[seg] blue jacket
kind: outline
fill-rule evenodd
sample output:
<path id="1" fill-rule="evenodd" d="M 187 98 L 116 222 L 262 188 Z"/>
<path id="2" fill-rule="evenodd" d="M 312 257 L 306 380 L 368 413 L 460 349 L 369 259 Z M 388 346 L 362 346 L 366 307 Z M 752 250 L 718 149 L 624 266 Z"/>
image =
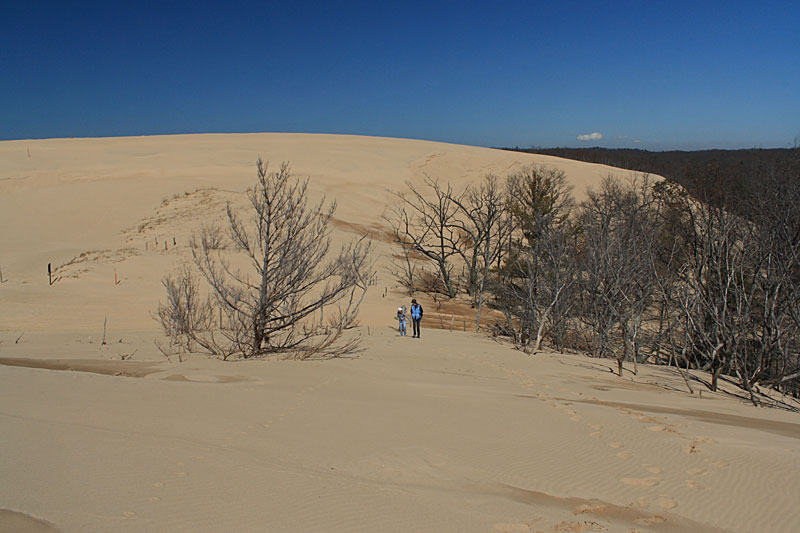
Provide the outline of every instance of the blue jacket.
<path id="1" fill-rule="evenodd" d="M 423 314 L 423 310 L 420 304 L 412 304 L 410 310 L 412 319 L 421 319 Z"/>

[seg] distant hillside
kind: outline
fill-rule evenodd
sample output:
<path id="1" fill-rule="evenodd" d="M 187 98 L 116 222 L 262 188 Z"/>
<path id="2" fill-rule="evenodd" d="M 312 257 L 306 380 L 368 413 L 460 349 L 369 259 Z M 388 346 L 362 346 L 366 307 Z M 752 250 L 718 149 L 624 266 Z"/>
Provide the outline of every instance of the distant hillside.
<path id="1" fill-rule="evenodd" d="M 508 149 L 514 151 L 554 156 L 575 160 L 602 164 L 646 173 L 657 174 L 681 184 L 696 196 L 716 197 L 724 193 L 729 201 L 748 192 L 755 192 L 761 177 L 769 173 L 779 172 L 783 175 L 795 176 L 800 180 L 800 148 L 680 151 L 653 152 L 639 149 L 611 149 L 595 147 L 587 148 Z"/>

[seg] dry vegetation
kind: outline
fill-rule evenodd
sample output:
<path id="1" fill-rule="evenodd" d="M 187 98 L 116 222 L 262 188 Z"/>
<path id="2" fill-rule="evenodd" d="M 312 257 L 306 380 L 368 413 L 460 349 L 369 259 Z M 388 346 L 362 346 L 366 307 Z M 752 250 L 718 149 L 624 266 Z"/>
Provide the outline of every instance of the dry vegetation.
<path id="1" fill-rule="evenodd" d="M 169 346 L 161 349 L 166 354 L 201 350 L 227 360 L 231 356 L 248 358 L 274 354 L 303 359 L 314 357 L 334 357 L 354 351 L 358 345 L 358 338 L 345 333 L 357 323 L 358 309 L 373 278 L 370 256 L 371 244 L 365 236 L 344 245 L 335 257 L 329 258 L 331 243 L 329 226 L 336 207 L 334 203 L 326 207 L 324 199 L 317 204 L 308 204 L 307 181 L 292 179 L 287 163 L 277 172 L 268 172 L 266 165 L 259 158 L 257 184 L 249 192 L 252 219 L 243 216 L 227 204 L 228 233 L 206 223 L 193 237 L 190 246 L 198 276 L 188 267 L 162 280 L 168 296 L 166 303 L 159 306 L 158 316 L 164 331 L 170 338 Z M 198 277 L 207 283 L 208 291 L 201 291 Z"/>
<path id="2" fill-rule="evenodd" d="M 100 263 L 117 263 L 122 262 L 131 257 L 139 254 L 140 252 L 134 248 L 126 247 L 114 250 L 93 250 L 83 252 L 69 261 L 52 269 L 54 280 L 58 280 L 68 278 L 78 279 L 81 275 L 90 271 L 90 265 Z"/>
<path id="3" fill-rule="evenodd" d="M 758 192 L 732 199 L 722 188 L 707 187 L 705 197 L 693 198 L 679 185 L 664 181 L 653 182 L 646 175 L 624 180 L 609 175 L 579 206 L 573 201 L 563 172 L 543 167 L 533 168 L 508 176 L 504 188 L 493 175 L 463 191 L 428 177 L 421 188 L 407 183 L 407 192 L 396 192 L 398 203 L 386 218 L 399 250 L 390 271 L 407 292 L 426 291 L 454 299 L 464 294 L 478 311 L 473 327 L 480 328 L 480 309 L 485 296 L 493 310 L 503 316 L 492 325 L 495 334 L 507 336 L 522 349 L 536 353 L 545 341 L 560 350 L 569 349 L 616 359 L 620 377 L 629 361 L 635 374 L 641 361 L 675 366 L 691 391 L 689 369 L 707 370 L 711 377 L 705 385 L 716 391 L 720 375 L 731 376 L 756 404 L 761 386 L 800 396 L 800 182 L 795 167 L 780 166 L 761 173 Z M 698 176 L 707 183 L 714 177 Z"/>

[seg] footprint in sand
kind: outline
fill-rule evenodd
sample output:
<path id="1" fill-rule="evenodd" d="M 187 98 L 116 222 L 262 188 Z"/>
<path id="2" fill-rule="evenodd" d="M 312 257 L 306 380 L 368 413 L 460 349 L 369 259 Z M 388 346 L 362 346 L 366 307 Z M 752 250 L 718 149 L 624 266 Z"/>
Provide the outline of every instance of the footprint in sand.
<path id="1" fill-rule="evenodd" d="M 154 487 L 164 487 L 165 484 L 162 482 L 156 482 L 151 485 Z"/>
<path id="2" fill-rule="evenodd" d="M 666 495 L 659 495 L 656 501 L 657 505 L 663 509 L 668 510 L 673 509 L 678 506 L 677 502 L 673 497 Z"/>
<path id="3" fill-rule="evenodd" d="M 667 522 L 665 517 L 658 515 L 652 515 L 654 516 L 643 518 L 638 518 L 633 521 L 638 525 L 645 526 Z"/>
<path id="4" fill-rule="evenodd" d="M 712 439 L 704 437 L 695 437 L 688 446 L 684 448 L 684 452 L 688 454 L 692 454 L 701 453 L 702 450 L 699 447 L 700 444 L 716 443 L 717 442 Z"/>
<path id="5" fill-rule="evenodd" d="M 150 497 L 146 498 L 146 501 L 150 503 L 154 503 L 160 501 L 160 498 L 158 497 L 152 496 L 154 497 Z"/>
<path id="6" fill-rule="evenodd" d="M 641 465 L 649 472 L 653 474 L 659 474 L 663 472 L 664 471 L 660 468 L 656 466 L 645 464 Z"/>
<path id="7" fill-rule="evenodd" d="M 643 478 L 626 478 L 619 480 L 626 485 L 637 486 L 650 487 L 655 486 L 659 484 L 662 478 L 649 477 Z"/>
<path id="8" fill-rule="evenodd" d="M 529 525 L 524 523 L 498 523 L 493 526 L 493 532 L 498 533 L 526 533 L 532 530 Z"/>
<path id="9" fill-rule="evenodd" d="M 698 490 L 703 490 L 705 487 L 700 483 L 694 480 L 688 479 L 690 480 L 686 480 L 686 483 L 687 487 Z"/>
<path id="10" fill-rule="evenodd" d="M 642 508 L 648 508 L 655 505 L 656 506 L 663 510 L 670 510 L 675 508 L 678 504 L 674 498 L 668 495 L 659 495 L 657 498 L 653 499 L 645 497 L 640 497 L 635 504 Z"/>
<path id="11" fill-rule="evenodd" d="M 723 469 L 728 467 L 729 463 L 719 460 L 708 459 L 704 459 L 704 461 L 708 463 L 712 466 L 717 469 Z"/>
<path id="12" fill-rule="evenodd" d="M 588 426 L 593 430 L 598 431 L 602 429 L 602 426 L 597 424 L 595 424 Z"/>
<path id="13" fill-rule="evenodd" d="M 596 521 L 577 521 L 565 520 L 552 526 L 552 531 L 580 532 L 599 531 L 608 531 L 608 527 Z"/>
<path id="14" fill-rule="evenodd" d="M 625 445 L 621 442 L 613 442 L 609 444 L 610 447 L 616 449 L 622 448 Z"/>
<path id="15" fill-rule="evenodd" d="M 573 415 L 575 416 L 571 416 L 570 419 L 572 421 L 577 422 L 581 420 L 581 416 L 579 415 Z"/>
<path id="16" fill-rule="evenodd" d="M 598 438 L 602 437 L 602 433 L 599 431 L 594 431 L 589 434 L 590 437 L 594 438 Z"/>
<path id="17" fill-rule="evenodd" d="M 175 472 L 175 476 L 178 477 L 185 477 L 188 475 L 187 472 L 183 471 L 178 471 L 180 472 Z"/>
<path id="18" fill-rule="evenodd" d="M 647 428 L 649 431 L 658 432 L 662 432 L 668 429 L 667 428 L 666 426 L 652 426 Z"/>
<path id="19" fill-rule="evenodd" d="M 694 468 L 686 471 L 687 474 L 691 476 L 697 476 L 705 474 L 707 472 L 705 468 Z"/>
<path id="20" fill-rule="evenodd" d="M 592 505 L 584 504 L 577 507 L 573 510 L 573 514 L 577 515 L 580 514 L 589 514 L 604 515 L 608 510 L 608 506 L 600 504 Z"/>
<path id="21" fill-rule="evenodd" d="M 633 457 L 632 453 L 628 451 L 621 451 L 616 454 L 617 458 L 625 459 L 629 459 Z"/>

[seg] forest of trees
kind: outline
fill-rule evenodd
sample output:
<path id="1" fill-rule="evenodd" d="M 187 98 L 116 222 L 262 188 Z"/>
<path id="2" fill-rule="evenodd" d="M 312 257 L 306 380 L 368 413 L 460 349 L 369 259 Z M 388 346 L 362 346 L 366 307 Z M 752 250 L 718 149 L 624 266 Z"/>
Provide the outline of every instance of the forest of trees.
<path id="1" fill-rule="evenodd" d="M 731 150 L 663 151 L 657 152 L 631 148 L 613 149 L 596 147 L 588 148 L 507 148 L 507 150 L 553 156 L 611 166 L 661 176 L 682 186 L 694 196 L 710 193 L 711 188 L 724 187 L 731 202 L 737 196 L 747 196 L 757 189 L 759 175 L 768 169 L 797 167 L 800 156 L 800 139 L 795 139 L 795 148 L 758 148 Z"/>
<path id="2" fill-rule="evenodd" d="M 677 369 L 692 390 L 691 368 L 708 372 L 707 387 L 715 391 L 722 375 L 738 384 L 757 403 L 760 389 L 767 387 L 800 397 L 800 160 L 787 157 L 750 165 L 749 181 L 724 173 L 724 165 L 709 161 L 685 166 L 684 186 L 674 180 L 652 180 L 645 172 L 629 180 L 609 175 L 578 205 L 572 198 L 565 174 L 552 168 L 532 167 L 501 179 L 492 175 L 463 191 L 454 191 L 451 185 L 429 178 L 420 186 L 407 184 L 408 193 L 399 193 L 393 211 L 386 216 L 406 267 L 395 270 L 398 280 L 410 290 L 434 291 L 451 298 L 462 294 L 471 299 L 479 318 L 482 305 L 493 308 L 490 331 L 509 338 L 524 351 L 536 352 L 545 342 L 557 350 L 573 350 L 616 360 L 620 376 L 628 363 L 636 373 L 640 362 L 667 364 Z M 417 261 L 422 267 L 410 268 Z"/>

